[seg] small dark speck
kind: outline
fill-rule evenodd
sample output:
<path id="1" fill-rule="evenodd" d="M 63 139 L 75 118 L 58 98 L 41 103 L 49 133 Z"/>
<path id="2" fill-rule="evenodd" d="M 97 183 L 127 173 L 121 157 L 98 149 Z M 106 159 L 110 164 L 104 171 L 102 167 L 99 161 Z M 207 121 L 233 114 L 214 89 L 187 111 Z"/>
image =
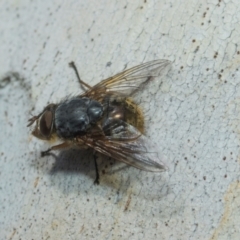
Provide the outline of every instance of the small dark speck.
<path id="1" fill-rule="evenodd" d="M 211 23 L 211 20 L 209 20 L 208 23 Z"/>
<path id="2" fill-rule="evenodd" d="M 143 9 L 143 6 L 141 6 L 140 9 Z"/>
<path id="3" fill-rule="evenodd" d="M 128 8 L 126 7 L 128 6 L 124 6 L 124 9 Z"/>
<path id="4" fill-rule="evenodd" d="M 225 70 L 221 69 L 221 73 L 223 73 L 223 71 Z"/>
<path id="5" fill-rule="evenodd" d="M 207 68 L 206 71 L 209 71 L 209 68 Z"/>
<path id="6" fill-rule="evenodd" d="M 55 59 L 57 57 L 60 52 L 58 50 L 56 54 L 55 55 Z"/>
<path id="7" fill-rule="evenodd" d="M 206 176 L 203 176 L 203 179 L 206 180 Z"/>
<path id="8" fill-rule="evenodd" d="M 183 66 L 181 66 L 180 69 L 183 69 Z"/>
<path id="9" fill-rule="evenodd" d="M 209 8 L 206 9 L 209 10 Z"/>
<path id="10" fill-rule="evenodd" d="M 144 3 L 148 2 L 146 1 L 148 0 L 144 0 Z"/>
<path id="11" fill-rule="evenodd" d="M 220 74 L 218 74 L 218 78 L 221 79 L 222 75 Z"/>
<path id="12" fill-rule="evenodd" d="M 224 178 L 227 178 L 227 174 L 226 175 L 225 173 Z"/>
<path id="13" fill-rule="evenodd" d="M 168 226 L 168 223 L 165 223 L 165 226 Z"/>
<path id="14" fill-rule="evenodd" d="M 94 41 L 93 37 L 91 40 L 92 41 Z"/>
<path id="15" fill-rule="evenodd" d="M 225 155 L 223 158 L 224 162 L 226 159 Z"/>
<path id="16" fill-rule="evenodd" d="M 113 64 L 111 62 L 107 62 L 106 67 L 109 67 Z"/>
<path id="17" fill-rule="evenodd" d="M 207 17 L 206 16 L 206 12 L 203 13 L 203 18 Z"/>
<path id="18" fill-rule="evenodd" d="M 201 25 L 204 25 L 204 23 L 201 23 Z"/>
<path id="19" fill-rule="evenodd" d="M 193 43 L 197 41 L 195 40 L 194 38 L 192 41 Z"/>
<path id="20" fill-rule="evenodd" d="M 89 199 L 87 199 L 87 202 L 89 202 Z"/>
<path id="21" fill-rule="evenodd" d="M 199 46 L 198 45 L 194 51 L 195 53 L 199 50 Z"/>
<path id="22" fill-rule="evenodd" d="M 187 160 L 187 157 L 183 158 L 186 160 Z"/>
<path id="23" fill-rule="evenodd" d="M 102 170 L 102 174 L 104 175 L 105 174 L 105 170 Z"/>
<path id="24" fill-rule="evenodd" d="M 3 78 L 0 83 L 0 88 L 3 88 L 11 82 L 11 78 L 12 77 L 8 76 L 4 78 Z"/>
<path id="25" fill-rule="evenodd" d="M 240 53 L 240 51 L 237 51 L 238 56 Z"/>
<path id="26" fill-rule="evenodd" d="M 225 83 L 227 83 L 226 79 L 224 82 Z"/>

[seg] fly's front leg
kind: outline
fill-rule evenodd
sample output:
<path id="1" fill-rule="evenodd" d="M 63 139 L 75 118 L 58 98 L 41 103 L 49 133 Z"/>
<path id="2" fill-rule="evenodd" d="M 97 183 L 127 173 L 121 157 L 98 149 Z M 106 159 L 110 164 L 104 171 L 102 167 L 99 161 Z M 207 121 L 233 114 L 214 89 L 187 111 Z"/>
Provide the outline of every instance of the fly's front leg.
<path id="1" fill-rule="evenodd" d="M 82 80 L 81 79 L 76 66 L 74 62 L 70 62 L 69 65 L 69 66 L 73 68 L 79 82 L 82 88 L 82 85 L 86 87 L 87 89 L 91 89 L 93 88 Z"/>
<path id="2" fill-rule="evenodd" d="M 65 142 L 62 143 L 58 145 L 53 146 L 47 150 L 46 151 L 42 151 L 41 153 L 41 157 L 43 157 L 49 155 L 52 150 L 56 150 L 63 149 L 69 147 L 69 143 Z"/>

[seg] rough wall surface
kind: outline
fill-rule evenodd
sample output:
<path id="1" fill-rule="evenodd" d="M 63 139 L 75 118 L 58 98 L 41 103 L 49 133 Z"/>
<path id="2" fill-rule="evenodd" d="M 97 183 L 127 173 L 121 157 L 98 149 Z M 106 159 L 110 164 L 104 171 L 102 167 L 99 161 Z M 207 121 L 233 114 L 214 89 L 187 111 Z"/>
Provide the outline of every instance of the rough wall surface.
<path id="1" fill-rule="evenodd" d="M 240 185 L 239 181 L 240 91 L 238 66 L 240 61 L 240 6 L 237 0 L 181 1 L 112 1 L 108 0 L 92 1 L 39 1 L 12 0 L 0 2 L 0 120 L 1 124 L 0 151 L 0 218 L 1 232 L 0 239 L 202 239 L 239 239 L 239 229 Z M 156 142 L 169 168 L 168 172 L 159 174 L 146 173 L 130 167 L 123 167 L 115 171 L 116 162 L 112 166 L 107 159 L 100 159 L 101 181 L 99 187 L 93 184 L 95 174 L 91 151 L 80 152 L 76 150 L 66 151 L 44 158 L 40 158 L 40 152 L 48 147 L 47 144 L 30 136 L 30 131 L 26 126 L 31 113 L 36 114 L 49 103 L 58 101 L 67 96 L 81 92 L 73 72 L 68 66 L 69 61 L 75 60 L 82 78 L 91 85 L 128 67 L 154 59 L 167 59 L 172 61 L 172 68 L 160 84 L 146 93 L 145 98 L 151 98 L 148 115 L 153 116 L 148 134 Z"/>

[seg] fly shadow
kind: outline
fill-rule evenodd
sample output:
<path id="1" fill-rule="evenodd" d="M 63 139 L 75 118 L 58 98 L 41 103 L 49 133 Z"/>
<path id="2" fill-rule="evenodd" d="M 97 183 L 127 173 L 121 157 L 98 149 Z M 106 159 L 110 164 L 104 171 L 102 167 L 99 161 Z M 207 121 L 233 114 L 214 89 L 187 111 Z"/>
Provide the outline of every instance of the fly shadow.
<path id="1" fill-rule="evenodd" d="M 73 149 L 68 149 L 58 152 L 52 152 L 43 158 L 47 161 L 42 161 L 42 158 L 35 162 L 35 166 L 37 169 L 41 168 L 48 172 L 50 179 L 51 185 L 61 189 L 64 193 L 68 194 L 75 191 L 77 192 L 88 191 L 88 189 L 94 188 L 95 195 L 102 194 L 102 192 L 110 191 L 106 189 L 112 189 L 116 190 L 116 202 L 124 197 L 129 191 L 131 189 L 132 194 L 147 200 L 160 199 L 168 194 L 169 186 L 167 186 L 165 177 L 160 174 L 155 175 L 154 173 L 141 171 L 137 169 L 113 159 L 111 159 L 99 154 L 97 159 L 100 178 L 100 184 L 95 186 L 94 181 L 96 177 L 94 160 L 93 155 L 93 151 L 90 149 L 85 150 Z M 155 185 L 156 192 L 151 190 L 154 185 Z"/>
<path id="2" fill-rule="evenodd" d="M 57 154 L 53 153 L 48 153 L 48 158 L 53 158 L 54 161 L 49 171 L 50 175 L 55 175 L 61 173 L 64 175 L 80 175 L 78 176 L 84 175 L 91 179 L 91 183 L 94 183 L 96 176 L 95 166 L 93 152 L 91 149 L 84 150 L 74 149 L 69 149 L 67 150 L 61 151 Z M 116 184 L 112 184 L 115 176 L 117 172 L 121 172 L 121 171 L 125 172 L 130 167 L 122 163 L 111 158 L 109 158 L 100 154 L 97 154 L 97 160 L 98 170 L 100 178 L 100 182 L 99 185 L 105 185 L 112 186 Z"/>

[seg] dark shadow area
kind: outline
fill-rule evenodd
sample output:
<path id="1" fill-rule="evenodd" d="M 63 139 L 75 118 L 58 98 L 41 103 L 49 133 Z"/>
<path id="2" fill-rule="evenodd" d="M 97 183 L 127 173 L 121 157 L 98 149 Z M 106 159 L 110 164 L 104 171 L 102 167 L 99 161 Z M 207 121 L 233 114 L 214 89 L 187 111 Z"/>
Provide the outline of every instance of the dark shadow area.
<path id="1" fill-rule="evenodd" d="M 55 161 L 51 170 L 50 171 L 51 175 L 59 172 L 72 173 L 80 173 L 78 174 L 89 172 L 87 171 L 93 170 L 95 169 L 94 164 L 93 158 L 93 154 L 91 150 L 84 150 L 68 149 L 70 150 L 65 150 L 58 153 L 59 154 L 51 153 L 50 152 L 49 156 L 54 157 Z"/>
<path id="2" fill-rule="evenodd" d="M 91 149 L 87 150 L 71 149 L 50 153 L 48 156 L 41 158 L 39 153 L 38 160 L 34 162 L 34 167 L 46 173 L 50 178 L 51 188 L 52 190 L 54 185 L 56 188 L 60 189 L 63 193 L 68 194 L 72 192 L 79 192 L 80 195 L 84 192 L 93 191 L 95 195 L 102 195 L 104 194 L 111 195 L 113 203 L 117 203 L 131 192 L 131 195 L 146 200 L 151 199 L 151 201 L 163 198 L 171 191 L 166 183 L 166 179 L 163 173 L 158 174 L 154 173 L 141 171 L 118 161 L 99 154 L 97 159 L 100 178 L 100 182 L 99 185 L 94 184 L 95 177 L 96 177 L 93 153 Z"/>
<path id="3" fill-rule="evenodd" d="M 84 175 L 90 178 L 90 185 L 93 185 L 96 177 L 96 173 L 94 161 L 93 152 L 91 149 L 87 150 L 72 149 L 68 149 L 63 151 L 50 153 L 49 155 L 44 157 L 45 159 L 50 158 L 55 159 L 49 171 L 50 175 L 55 175 L 61 173 L 65 175 Z M 111 175 L 115 175 L 118 172 L 124 171 L 130 167 L 117 161 L 113 159 L 109 158 L 97 153 L 97 157 L 98 169 L 100 178 L 99 185 L 104 186 L 114 187 L 116 185 L 111 181 L 106 180 L 111 179 Z M 89 185 L 89 182 L 85 183 Z"/>

